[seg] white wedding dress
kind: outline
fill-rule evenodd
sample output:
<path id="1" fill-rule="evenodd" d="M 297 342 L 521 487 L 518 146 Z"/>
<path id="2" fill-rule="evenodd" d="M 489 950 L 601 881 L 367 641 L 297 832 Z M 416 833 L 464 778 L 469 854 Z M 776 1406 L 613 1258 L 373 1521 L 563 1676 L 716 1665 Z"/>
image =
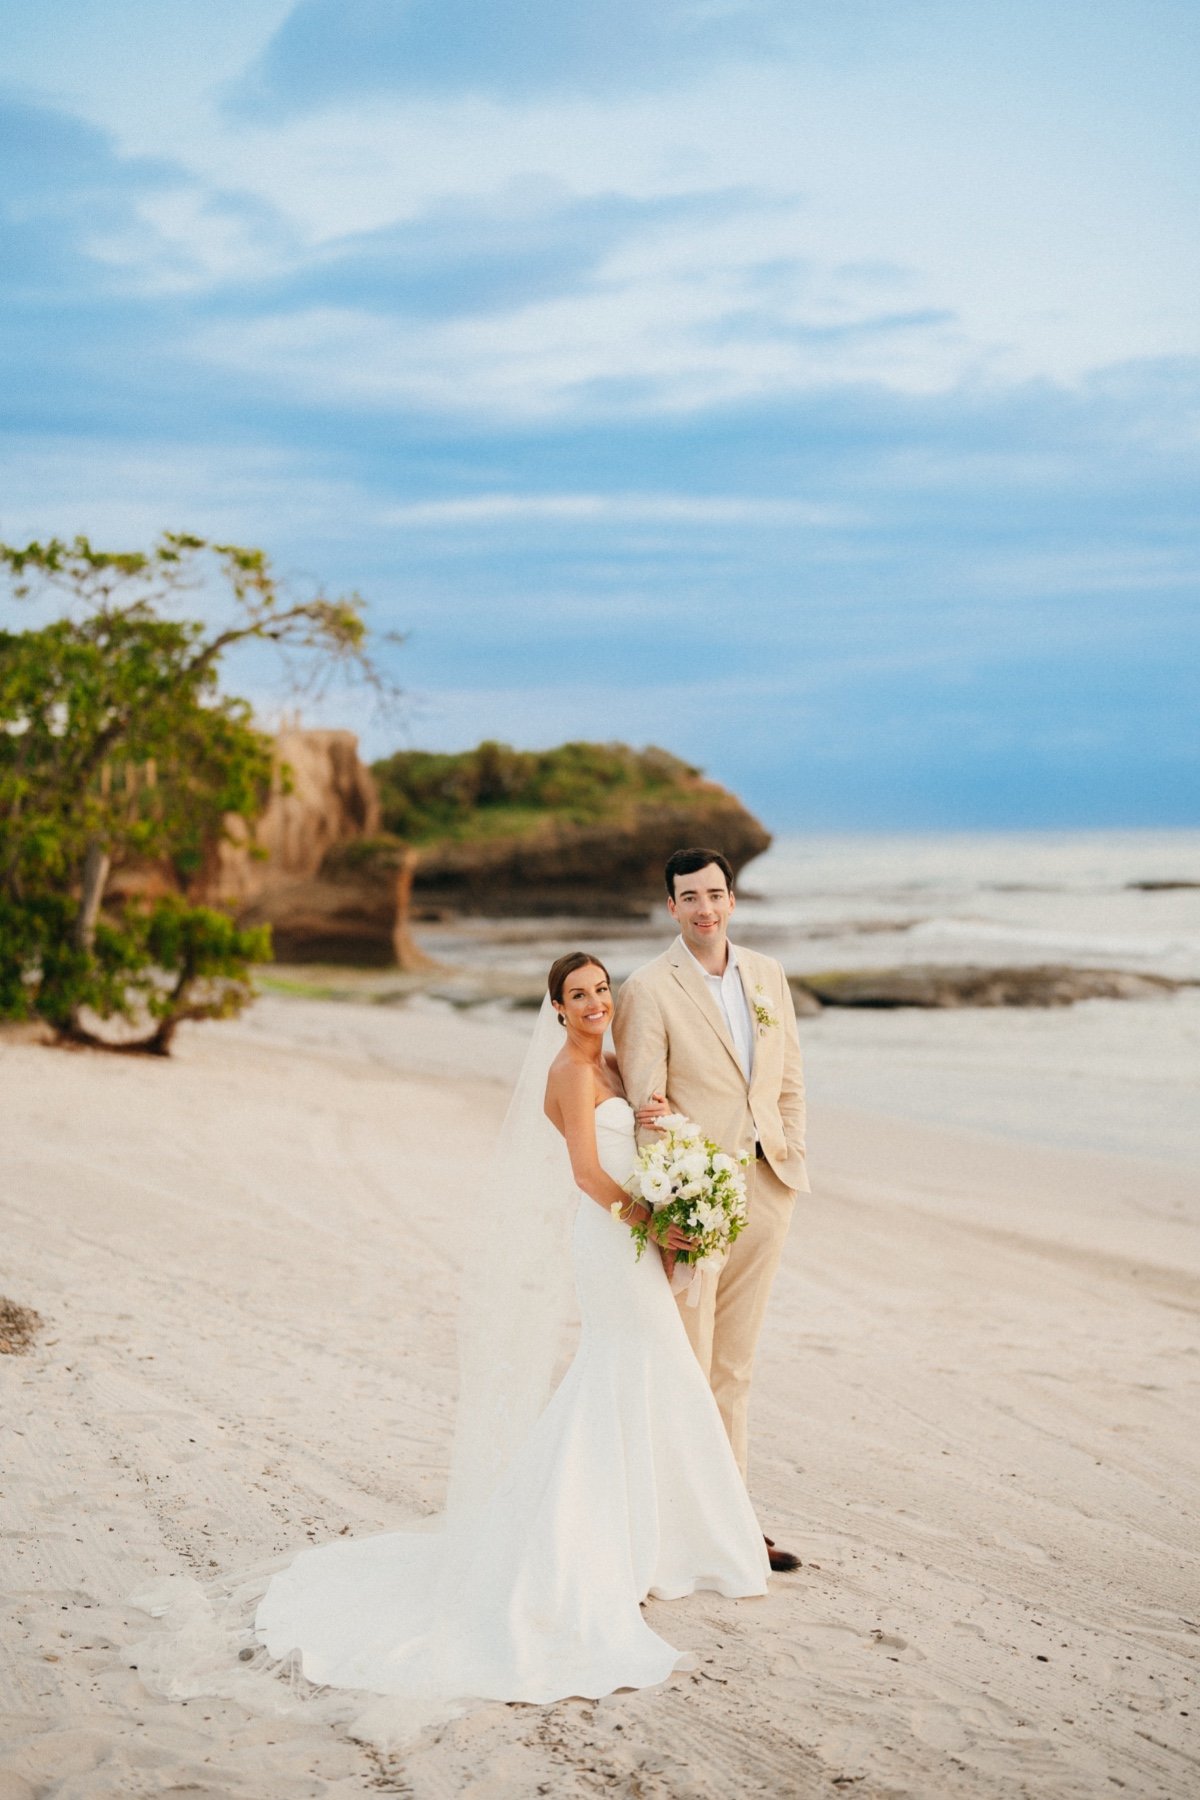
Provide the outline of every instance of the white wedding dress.
<path id="1" fill-rule="evenodd" d="M 650 1629 L 639 1607 L 646 1595 L 671 1599 L 704 1587 L 732 1597 L 765 1594 L 769 1569 L 764 1541 L 706 1381 L 690 1347 L 658 1255 L 649 1250 L 638 1262 L 628 1228 L 583 1195 L 573 1226 L 573 1263 L 583 1328 L 576 1357 L 530 1435 L 518 1447 L 481 1513 L 433 1532 L 395 1532 L 307 1549 L 272 1580 L 256 1611 L 256 1634 L 272 1659 L 294 1655 L 311 1683 L 424 1701 L 504 1700 L 543 1703 L 657 1683 L 692 1660 Z M 627 1101 L 613 1096 L 596 1108 L 597 1147 L 604 1169 L 620 1183 L 636 1156 L 632 1113 Z"/>

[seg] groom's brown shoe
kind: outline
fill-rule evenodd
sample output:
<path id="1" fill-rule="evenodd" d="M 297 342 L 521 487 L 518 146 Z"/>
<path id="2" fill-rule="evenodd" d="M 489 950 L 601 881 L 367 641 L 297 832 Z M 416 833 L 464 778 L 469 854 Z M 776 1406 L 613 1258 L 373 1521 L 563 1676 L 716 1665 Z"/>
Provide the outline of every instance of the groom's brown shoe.
<path id="1" fill-rule="evenodd" d="M 764 1536 L 764 1541 L 767 1545 L 770 1566 L 773 1572 L 791 1572 L 802 1566 L 799 1558 L 790 1552 L 776 1547 L 774 1540 Z"/>

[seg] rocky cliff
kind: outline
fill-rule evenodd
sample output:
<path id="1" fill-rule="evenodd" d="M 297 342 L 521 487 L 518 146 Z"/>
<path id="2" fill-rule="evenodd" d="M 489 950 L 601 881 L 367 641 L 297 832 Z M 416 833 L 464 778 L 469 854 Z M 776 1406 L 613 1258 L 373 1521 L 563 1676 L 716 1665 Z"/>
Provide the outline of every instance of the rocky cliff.
<path id="1" fill-rule="evenodd" d="M 357 739 L 349 730 L 291 730 L 277 737 L 272 794 L 266 809 L 251 831 L 238 819 L 229 820 L 230 839 L 221 845 L 196 897 L 233 908 L 241 924 L 270 924 L 275 953 L 281 960 L 339 962 L 421 968 L 428 962 L 410 938 L 409 917 L 414 855 L 403 843 L 379 838 L 380 806 L 373 777 L 358 755 Z"/>
<path id="2" fill-rule="evenodd" d="M 373 778 L 358 756 L 357 737 L 347 730 L 289 730 L 282 731 L 276 739 L 272 794 L 266 809 L 251 832 L 239 818 L 229 820 L 229 839 L 218 847 L 213 864 L 201 881 L 205 899 L 241 910 L 257 903 L 267 892 L 316 877 L 329 853 L 349 843 L 378 833 L 380 821 L 379 802 Z"/>
<path id="3" fill-rule="evenodd" d="M 269 923 L 275 954 L 279 960 L 396 967 L 412 971 L 432 966 L 412 939 L 409 925 L 414 854 L 404 846 L 384 839 L 364 838 L 330 848 L 314 875 L 272 883 L 239 911 L 240 923 Z"/>
<path id="4" fill-rule="evenodd" d="M 419 852 L 412 883 L 415 915 L 438 916 L 448 911 L 495 915 L 536 914 L 645 915 L 662 900 L 664 862 L 673 849 L 692 844 L 710 844 L 724 852 L 737 871 L 768 848 L 772 837 L 732 794 L 712 783 L 695 779 L 671 798 L 638 799 L 617 815 L 600 822 L 577 824 L 548 815 L 531 829 L 518 835 L 423 846 Z"/>

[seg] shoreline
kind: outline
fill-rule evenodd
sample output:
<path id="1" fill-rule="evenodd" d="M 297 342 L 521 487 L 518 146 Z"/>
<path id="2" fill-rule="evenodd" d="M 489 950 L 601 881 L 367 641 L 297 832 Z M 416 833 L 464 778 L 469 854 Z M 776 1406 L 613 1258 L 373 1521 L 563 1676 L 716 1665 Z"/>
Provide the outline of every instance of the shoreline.
<path id="1" fill-rule="evenodd" d="M 755 1389 L 752 1488 L 764 1525 L 807 1564 L 760 1601 L 652 1603 L 655 1627 L 701 1656 L 699 1670 L 651 1692 L 543 1708 L 484 1707 L 394 1755 L 372 1752 L 301 1716 L 265 1721 L 230 1699 L 169 1703 L 146 1696 L 126 1650 L 149 1629 L 128 1598 L 169 1576 L 237 1571 L 325 1536 L 382 1529 L 438 1505 L 452 1420 L 454 1273 L 459 1251 L 441 1223 L 465 1170 L 478 1169 L 523 1047 L 512 1026 L 446 1009 L 274 1000 L 237 1023 L 185 1029 L 177 1058 L 162 1063 L 0 1041 L 11 1167 L 0 1203 L 5 1249 L 0 1290 L 40 1311 L 45 1324 L 29 1355 L 0 1358 L 10 1430 L 0 1508 L 5 1585 L 16 1601 L 0 1633 L 0 1697 L 11 1778 L 54 1800 L 96 1800 L 185 1786 L 239 1800 L 348 1796 L 385 1777 L 421 1800 L 466 1791 L 486 1768 L 495 1800 L 610 1790 L 660 1796 L 825 1795 L 834 1781 L 871 1800 L 902 1792 L 1000 1800 L 1019 1788 L 1047 1800 L 1091 1800 L 1117 1777 L 1133 1793 L 1186 1800 L 1195 1770 L 1187 1746 L 1200 1618 L 1183 1597 L 1200 1573 L 1192 1538 L 1200 1478 L 1186 1422 L 1195 1398 L 1200 1272 L 1176 1217 L 1186 1177 L 1161 1163 L 1052 1148 L 842 1103 L 833 1087 L 874 1093 L 885 1076 L 876 1028 L 832 1056 L 805 1021 L 813 1099 L 814 1195 L 799 1206 L 764 1335 Z"/>
<path id="2" fill-rule="evenodd" d="M 1200 1194 L 1200 1118 L 1194 1104 L 1194 1070 L 1200 1050 L 1200 987 L 1148 999 L 1088 1000 L 1067 1008 L 826 1009 L 798 1020 L 812 1106 L 854 1106 L 879 1117 L 967 1129 L 1035 1145 L 1093 1151 L 1192 1171 Z M 486 971 L 450 971 L 442 978 L 390 978 L 364 970 L 339 987 L 336 970 L 309 971 L 319 978 L 291 983 L 298 970 L 289 969 L 246 1015 L 223 1031 L 314 1045 L 329 1039 L 400 1069 L 417 1069 L 417 1055 L 401 1048 L 416 1033 L 442 1073 L 453 1074 L 462 1055 L 503 1082 L 515 1076 L 531 1011 L 513 1000 L 511 987 L 489 987 Z M 468 1029 L 460 1037 L 449 1030 L 455 1018 Z"/>

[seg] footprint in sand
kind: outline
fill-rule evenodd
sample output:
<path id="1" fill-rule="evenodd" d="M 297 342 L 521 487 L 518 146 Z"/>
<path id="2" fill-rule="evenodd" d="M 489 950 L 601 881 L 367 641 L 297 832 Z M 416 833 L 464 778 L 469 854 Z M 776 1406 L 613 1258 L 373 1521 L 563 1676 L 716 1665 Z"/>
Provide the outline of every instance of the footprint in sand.
<path id="1" fill-rule="evenodd" d="M 964 1729 L 958 1708 L 950 1704 L 936 1701 L 924 1701 L 914 1707 L 910 1715 L 910 1724 L 915 1737 L 923 1743 L 941 1751 L 959 1751 L 968 1743 L 968 1735 Z"/>
<path id="2" fill-rule="evenodd" d="M 1032 1562 L 1043 1564 L 1050 1560 L 1046 1551 L 1036 1544 L 1020 1539 L 1006 1532 L 993 1532 L 991 1536 L 994 1543 L 999 1547 L 1017 1552 Z"/>

